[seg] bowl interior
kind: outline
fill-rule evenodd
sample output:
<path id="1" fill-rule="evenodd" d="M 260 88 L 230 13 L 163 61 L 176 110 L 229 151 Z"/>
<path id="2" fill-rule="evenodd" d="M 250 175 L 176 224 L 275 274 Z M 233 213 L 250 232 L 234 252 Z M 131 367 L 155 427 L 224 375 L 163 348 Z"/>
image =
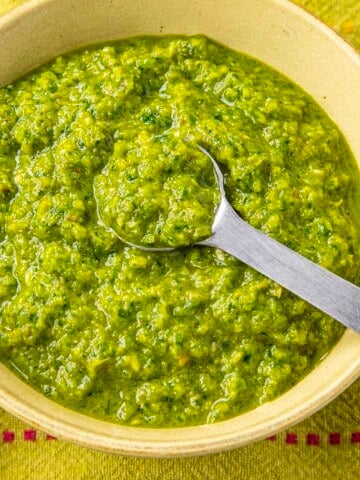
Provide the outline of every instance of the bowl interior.
<path id="1" fill-rule="evenodd" d="M 189 34 L 202 33 L 232 48 L 249 54 L 276 68 L 303 87 L 333 118 L 344 134 L 356 158 L 360 161 L 360 109 L 356 107 L 354 100 L 359 94 L 360 63 L 357 54 L 330 30 L 304 11 L 285 0 L 225 0 L 221 2 L 184 0 L 172 2 L 164 0 L 32 0 L 0 20 L 0 86 L 9 83 L 25 72 L 60 54 L 84 45 L 141 34 Z M 198 455 L 235 447 L 268 436 L 297 422 L 323 406 L 356 379 L 360 372 L 360 337 L 348 330 L 326 359 L 300 383 L 276 400 L 238 417 L 213 425 L 172 429 L 148 429 L 118 426 L 83 416 L 59 406 L 37 393 L 0 365 L 0 405 L 21 418 L 57 436 L 94 448 L 125 454 L 148 456 L 167 456 Z"/>

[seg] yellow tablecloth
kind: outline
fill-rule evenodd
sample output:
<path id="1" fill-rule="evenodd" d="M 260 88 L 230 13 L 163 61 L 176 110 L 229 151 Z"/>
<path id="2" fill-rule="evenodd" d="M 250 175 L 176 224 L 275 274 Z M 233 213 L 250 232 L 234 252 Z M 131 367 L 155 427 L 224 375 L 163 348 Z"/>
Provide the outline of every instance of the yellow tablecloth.
<path id="1" fill-rule="evenodd" d="M 177 459 L 148 459 L 128 458 L 88 450 L 53 438 L 21 422 L 0 409 L 0 480 L 61 480 L 65 479 L 148 480 L 278 480 L 356 480 L 360 475 L 360 379 L 344 393 L 321 411 L 289 430 L 269 439 L 225 453 L 199 458 Z M 296 2 L 318 16 L 360 50 L 360 0 L 296 0 Z M 23 2 L 23 0 L 0 0 L 0 14 Z"/>

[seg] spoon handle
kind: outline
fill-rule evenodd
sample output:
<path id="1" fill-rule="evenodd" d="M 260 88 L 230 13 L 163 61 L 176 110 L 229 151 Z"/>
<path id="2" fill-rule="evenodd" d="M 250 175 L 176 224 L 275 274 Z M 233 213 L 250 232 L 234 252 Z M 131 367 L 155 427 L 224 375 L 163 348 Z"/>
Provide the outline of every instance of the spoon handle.
<path id="1" fill-rule="evenodd" d="M 214 227 L 213 235 L 200 244 L 219 248 L 234 256 L 305 300 L 356 332 L 360 333 L 360 288 L 325 269 L 264 234 L 241 219 L 228 202 L 225 201 L 220 221 Z"/>

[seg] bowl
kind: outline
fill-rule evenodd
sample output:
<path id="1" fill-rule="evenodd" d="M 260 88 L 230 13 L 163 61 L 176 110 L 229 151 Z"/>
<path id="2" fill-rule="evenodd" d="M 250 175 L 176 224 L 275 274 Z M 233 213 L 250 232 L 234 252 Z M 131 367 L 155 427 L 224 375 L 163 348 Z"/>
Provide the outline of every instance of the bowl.
<path id="1" fill-rule="evenodd" d="M 257 58 L 274 67 L 302 86 L 327 112 L 335 121 L 345 136 L 356 158 L 360 163 L 360 109 L 354 100 L 359 99 L 360 60 L 357 54 L 332 31 L 305 11 L 286 0 L 204 0 L 197 2 L 186 0 L 171 2 L 167 0 L 52 0 L 32 0 L 0 19 L 0 86 L 11 82 L 24 73 L 60 54 L 88 44 L 141 34 L 187 34 L 202 33 L 236 50 L 242 51 Z M 207 454 L 237 447 L 270 436 L 300 421 L 322 407 L 350 385 L 360 375 L 360 336 L 347 330 L 328 356 L 304 379 L 281 397 L 249 412 L 216 424 L 179 428 L 157 429 L 120 426 L 88 417 L 69 410 L 49 400 L 25 384 L 5 367 L 0 365 L 0 405 L 19 418 L 57 437 L 85 446 L 105 451 L 137 456 L 169 457 Z"/>

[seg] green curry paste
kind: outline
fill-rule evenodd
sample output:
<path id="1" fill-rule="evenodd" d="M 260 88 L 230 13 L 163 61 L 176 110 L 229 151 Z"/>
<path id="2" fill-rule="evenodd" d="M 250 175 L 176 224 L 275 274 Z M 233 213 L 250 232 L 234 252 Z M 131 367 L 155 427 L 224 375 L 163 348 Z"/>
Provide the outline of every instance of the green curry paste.
<path id="1" fill-rule="evenodd" d="M 225 175 L 227 196 L 240 215 L 253 226 L 350 281 L 360 284 L 359 209 L 354 200 L 359 193 L 358 170 L 339 130 L 314 101 L 295 84 L 262 63 L 217 44 L 201 36 L 187 37 L 134 38 L 65 55 L 0 91 L 0 357 L 12 370 L 49 398 L 84 413 L 110 421 L 143 426 L 183 426 L 223 420 L 271 400 L 290 388 L 319 362 L 341 336 L 343 329 L 338 323 L 231 256 L 212 248 L 188 247 L 165 253 L 148 253 L 125 245 L 118 237 L 147 244 L 187 245 L 208 235 L 219 196 L 211 163 L 196 147 L 201 143 L 216 157 Z"/>

